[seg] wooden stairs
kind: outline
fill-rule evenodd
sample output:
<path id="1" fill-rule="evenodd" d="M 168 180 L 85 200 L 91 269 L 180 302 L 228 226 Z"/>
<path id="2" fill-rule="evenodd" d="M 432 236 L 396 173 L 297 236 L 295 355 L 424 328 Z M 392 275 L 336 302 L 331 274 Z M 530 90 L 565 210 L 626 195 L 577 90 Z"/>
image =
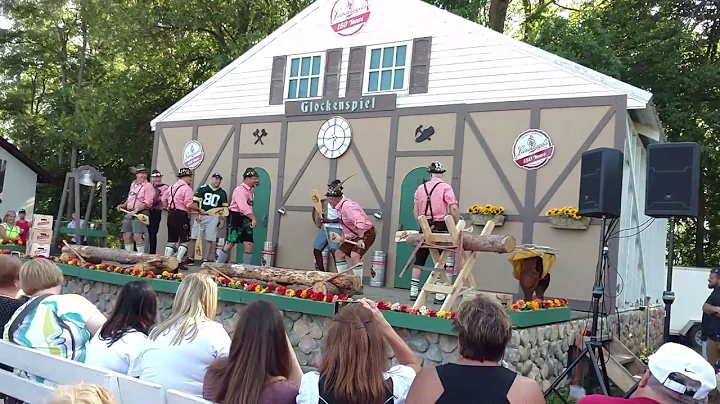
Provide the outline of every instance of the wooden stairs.
<path id="1" fill-rule="evenodd" d="M 644 363 L 639 359 L 623 344 L 618 339 L 613 336 L 609 341 L 603 343 L 603 353 L 605 357 L 608 377 L 616 386 L 624 392 L 629 391 L 642 377 L 647 369 Z"/>

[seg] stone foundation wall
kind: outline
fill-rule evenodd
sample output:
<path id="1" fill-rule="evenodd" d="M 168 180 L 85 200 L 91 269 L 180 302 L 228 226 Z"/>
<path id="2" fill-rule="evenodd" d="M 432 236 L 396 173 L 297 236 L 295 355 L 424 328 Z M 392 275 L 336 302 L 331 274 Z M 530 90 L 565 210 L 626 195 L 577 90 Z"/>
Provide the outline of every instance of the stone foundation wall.
<path id="1" fill-rule="evenodd" d="M 516 371 L 537 381 L 547 388 L 553 379 L 559 375 L 567 365 L 568 353 L 583 330 L 590 328 L 591 319 L 587 318 L 568 322 L 512 331 L 512 339 L 506 350 L 504 360 Z M 662 344 L 663 308 L 659 306 L 645 311 L 637 310 L 609 316 L 601 322 L 600 329 L 618 336 L 637 356 L 646 346 L 656 347 Z M 285 326 L 300 363 L 305 370 L 317 368 L 320 362 L 324 334 L 332 319 L 328 317 L 317 316 L 283 310 Z M 399 335 L 415 353 L 423 366 L 434 366 L 457 360 L 458 356 L 457 337 L 408 329 L 396 328 Z M 95 304 L 106 315 L 110 313 L 116 301 L 120 286 L 68 277 L 64 282 L 63 293 L 74 293 L 82 295 Z M 244 305 L 219 301 L 217 319 L 231 336 Z M 165 319 L 170 315 L 174 294 L 158 293 L 158 308 L 160 318 Z M 650 338 L 646 343 L 648 316 L 649 314 Z M 393 365 L 397 363 L 392 352 L 389 359 Z"/>

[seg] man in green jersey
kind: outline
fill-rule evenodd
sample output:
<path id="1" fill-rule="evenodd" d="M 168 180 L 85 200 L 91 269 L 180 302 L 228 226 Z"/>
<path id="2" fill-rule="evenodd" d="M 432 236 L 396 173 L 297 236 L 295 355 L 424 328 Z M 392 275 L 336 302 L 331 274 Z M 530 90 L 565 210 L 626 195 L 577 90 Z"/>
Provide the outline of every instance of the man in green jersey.
<path id="1" fill-rule="evenodd" d="M 189 251 L 194 251 L 194 243 L 198 241 L 199 237 L 200 229 L 204 231 L 200 242 L 204 242 L 203 249 L 203 262 L 215 262 L 215 244 L 217 241 L 218 229 L 225 226 L 225 218 L 217 216 L 198 216 L 193 222 L 191 233 L 191 241 L 193 249 Z M 212 175 L 209 183 L 199 188 L 194 196 L 194 201 L 205 211 L 221 207 L 228 207 L 228 197 L 226 191 L 220 187 L 223 178 L 218 172 Z"/>

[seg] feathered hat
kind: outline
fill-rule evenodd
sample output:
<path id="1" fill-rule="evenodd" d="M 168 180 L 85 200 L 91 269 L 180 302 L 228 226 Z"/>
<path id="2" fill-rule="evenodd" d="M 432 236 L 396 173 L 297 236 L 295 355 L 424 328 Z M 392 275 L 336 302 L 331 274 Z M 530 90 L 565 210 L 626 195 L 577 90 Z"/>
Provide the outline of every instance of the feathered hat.
<path id="1" fill-rule="evenodd" d="M 328 190 L 326 194 L 327 197 L 332 197 L 343 198 L 343 184 L 348 180 L 356 174 L 354 174 L 342 181 L 338 180 L 332 181 L 328 186 Z"/>

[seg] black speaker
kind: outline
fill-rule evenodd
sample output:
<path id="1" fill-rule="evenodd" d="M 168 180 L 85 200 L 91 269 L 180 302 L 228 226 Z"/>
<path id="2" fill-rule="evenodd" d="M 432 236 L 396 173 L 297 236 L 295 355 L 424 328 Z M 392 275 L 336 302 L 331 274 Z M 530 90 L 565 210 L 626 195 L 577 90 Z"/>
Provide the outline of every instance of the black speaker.
<path id="1" fill-rule="evenodd" d="M 597 148 L 586 152 L 582 154 L 579 204 L 578 202 L 579 216 L 615 218 L 620 216 L 621 208 L 622 190 L 623 154 L 620 150 L 609 148 Z"/>
<path id="2" fill-rule="evenodd" d="M 656 143 L 648 146 L 645 210 L 645 215 L 658 218 L 683 217 L 698 217 L 698 201 L 700 189 L 701 146 L 694 142 L 682 142 L 680 143 Z"/>

